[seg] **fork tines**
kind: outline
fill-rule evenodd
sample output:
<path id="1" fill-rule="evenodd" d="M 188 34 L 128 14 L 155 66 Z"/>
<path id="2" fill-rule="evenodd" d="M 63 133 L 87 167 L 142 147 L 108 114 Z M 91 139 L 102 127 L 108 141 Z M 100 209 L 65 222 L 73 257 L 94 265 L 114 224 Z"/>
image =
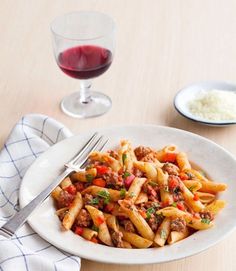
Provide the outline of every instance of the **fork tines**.
<path id="1" fill-rule="evenodd" d="M 72 160 L 68 162 L 65 166 L 69 168 L 82 168 L 85 166 L 88 159 L 89 154 L 93 151 L 96 150 L 101 151 L 107 143 L 108 141 L 108 139 L 104 140 L 104 136 L 103 135 L 98 137 L 98 132 L 97 132 L 92 135 L 92 136 L 88 141 L 82 148 L 75 156 Z"/>

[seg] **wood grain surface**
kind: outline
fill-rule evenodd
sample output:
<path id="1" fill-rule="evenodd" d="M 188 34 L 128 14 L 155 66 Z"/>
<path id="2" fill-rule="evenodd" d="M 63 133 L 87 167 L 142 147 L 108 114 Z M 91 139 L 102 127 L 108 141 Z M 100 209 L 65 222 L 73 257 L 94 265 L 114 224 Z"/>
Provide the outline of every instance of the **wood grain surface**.
<path id="1" fill-rule="evenodd" d="M 184 86 L 195 81 L 212 79 L 236 81 L 236 0 L 72 0 L 68 1 L 64 0 L 0 0 L 0 112 L 1 122 L 0 145 L 2 146 L 11 129 L 21 116 L 30 112 L 46 114 L 62 122 L 76 134 L 86 131 L 93 127 L 103 127 L 120 124 L 126 124 L 149 123 L 175 127 L 193 132 L 211 139 L 236 155 L 236 127 L 218 128 L 203 126 L 189 121 L 178 115 L 173 106 L 173 99 L 176 92 Z M 53 55 L 49 25 L 53 18 L 60 14 L 76 10 L 96 10 L 109 14 L 115 19 L 117 26 L 116 54 L 111 68 L 103 75 L 95 79 L 92 88 L 102 91 L 111 97 L 113 101 L 112 109 L 104 116 L 92 119 L 81 120 L 68 117 L 61 112 L 59 105 L 63 97 L 79 89 L 79 82 L 63 74 L 56 65 Z M 209 271 L 236 270 L 235 252 L 236 248 L 236 232 L 222 242 L 198 255 L 174 262 L 157 265 L 132 266 L 110 265 L 82 260 L 82 271 L 109 271 L 142 271 L 146 270 L 171 271 Z"/>

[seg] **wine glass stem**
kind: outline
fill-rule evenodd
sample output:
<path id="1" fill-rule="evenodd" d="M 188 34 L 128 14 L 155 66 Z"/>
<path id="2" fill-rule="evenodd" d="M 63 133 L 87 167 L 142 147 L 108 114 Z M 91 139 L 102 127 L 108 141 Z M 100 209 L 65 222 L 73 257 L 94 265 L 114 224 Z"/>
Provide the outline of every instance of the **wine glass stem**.
<path id="1" fill-rule="evenodd" d="M 80 102 L 86 104 L 90 102 L 91 100 L 91 96 L 90 92 L 91 84 L 92 86 L 91 80 L 80 80 Z"/>

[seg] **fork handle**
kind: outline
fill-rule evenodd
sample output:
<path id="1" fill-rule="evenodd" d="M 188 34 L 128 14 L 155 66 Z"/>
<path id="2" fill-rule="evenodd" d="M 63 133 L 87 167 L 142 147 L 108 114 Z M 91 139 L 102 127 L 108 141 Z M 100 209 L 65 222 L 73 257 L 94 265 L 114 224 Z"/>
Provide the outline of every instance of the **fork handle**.
<path id="1" fill-rule="evenodd" d="M 72 172 L 73 172 L 73 169 L 68 168 L 60 175 L 46 188 L 37 196 L 23 208 L 18 212 L 7 222 L 0 228 L 0 235 L 2 235 L 8 238 L 11 238 L 17 230 L 19 228 L 23 225 L 31 214 L 50 194 L 60 183 L 60 182 Z"/>

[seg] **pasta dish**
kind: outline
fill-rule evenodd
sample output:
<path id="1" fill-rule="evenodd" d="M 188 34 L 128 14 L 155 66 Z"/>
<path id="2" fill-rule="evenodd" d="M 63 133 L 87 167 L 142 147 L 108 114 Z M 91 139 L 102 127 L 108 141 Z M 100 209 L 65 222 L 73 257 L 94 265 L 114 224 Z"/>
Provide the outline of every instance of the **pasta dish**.
<path id="1" fill-rule="evenodd" d="M 52 196 L 55 201 L 56 211 L 64 230 L 70 230 L 87 240 L 112 247 L 125 248 L 138 248 L 161 247 L 168 244 L 172 244 L 185 238 L 197 231 L 207 229 L 214 225 L 214 219 L 217 214 L 225 205 L 225 201 L 217 199 L 217 193 L 227 190 L 226 184 L 211 181 L 202 170 L 193 167 L 189 161 L 186 153 L 181 151 L 174 145 L 168 145 L 159 150 L 148 147 L 140 146 L 133 148 L 128 140 L 122 140 L 118 149 L 105 152 L 91 152 L 85 169 L 78 172 L 73 173 L 62 181 L 60 185 L 52 192 Z"/>

